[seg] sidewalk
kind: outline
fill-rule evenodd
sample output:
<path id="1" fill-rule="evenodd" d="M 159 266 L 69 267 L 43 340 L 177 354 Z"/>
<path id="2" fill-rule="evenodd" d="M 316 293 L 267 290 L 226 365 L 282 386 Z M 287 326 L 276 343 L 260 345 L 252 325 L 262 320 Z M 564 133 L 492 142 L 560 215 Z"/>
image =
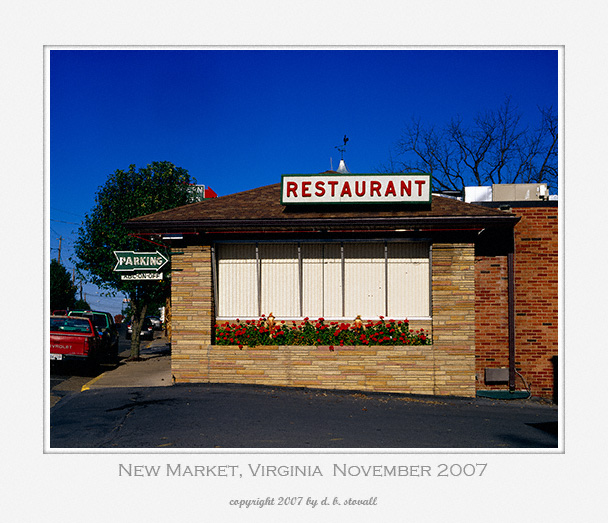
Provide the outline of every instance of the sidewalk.
<path id="1" fill-rule="evenodd" d="M 166 337 L 156 339 L 141 347 L 140 356 L 144 361 L 129 362 L 123 361 L 116 368 L 103 373 L 82 386 L 81 391 L 96 389 L 127 387 L 158 387 L 169 386 L 173 384 L 171 370 L 171 347 Z"/>

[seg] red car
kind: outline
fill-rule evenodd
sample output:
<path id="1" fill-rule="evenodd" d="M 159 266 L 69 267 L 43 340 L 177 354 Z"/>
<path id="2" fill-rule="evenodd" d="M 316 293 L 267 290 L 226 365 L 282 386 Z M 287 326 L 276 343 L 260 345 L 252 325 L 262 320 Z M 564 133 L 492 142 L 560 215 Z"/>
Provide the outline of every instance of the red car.
<path id="1" fill-rule="evenodd" d="M 78 360 L 90 362 L 96 361 L 99 358 L 102 347 L 102 338 L 95 329 L 89 318 L 71 316 L 50 316 L 50 360 Z"/>

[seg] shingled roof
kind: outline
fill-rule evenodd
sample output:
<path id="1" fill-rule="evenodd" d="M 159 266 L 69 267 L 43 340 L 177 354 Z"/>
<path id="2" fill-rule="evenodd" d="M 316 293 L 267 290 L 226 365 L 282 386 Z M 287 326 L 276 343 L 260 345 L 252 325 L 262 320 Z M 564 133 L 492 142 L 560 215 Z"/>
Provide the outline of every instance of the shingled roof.
<path id="1" fill-rule="evenodd" d="M 399 206 L 374 205 L 342 206 L 287 207 L 281 204 L 281 184 L 273 184 L 229 195 L 211 199 L 132 219 L 124 224 L 130 229 L 136 231 L 158 232 L 199 230 L 218 231 L 232 229 L 245 230 L 262 228 L 267 231 L 327 227 L 332 228 L 346 225 L 351 226 L 355 225 L 373 228 L 382 226 L 413 227 L 437 227 L 457 224 L 483 227 L 495 225 L 514 225 L 520 219 L 508 212 L 467 203 L 447 197 L 433 196 L 431 205 L 406 204 Z"/>

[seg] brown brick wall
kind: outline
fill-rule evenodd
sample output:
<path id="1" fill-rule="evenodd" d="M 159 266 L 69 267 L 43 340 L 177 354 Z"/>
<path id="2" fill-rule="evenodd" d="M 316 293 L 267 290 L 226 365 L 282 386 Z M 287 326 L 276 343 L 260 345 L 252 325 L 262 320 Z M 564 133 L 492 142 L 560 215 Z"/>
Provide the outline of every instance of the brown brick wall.
<path id="1" fill-rule="evenodd" d="M 528 383 L 534 396 L 550 398 L 554 396 L 554 372 L 552 358 L 557 356 L 558 340 L 558 207 L 513 207 L 513 212 L 522 218 L 515 228 L 515 256 L 514 267 L 515 289 L 515 337 L 516 369 Z M 484 382 L 484 368 L 509 367 L 508 352 L 507 263 L 506 256 L 477 256 L 476 261 L 476 278 L 477 388 L 482 389 L 507 389 L 506 385 L 489 385 Z M 516 388 L 523 388 L 524 384 L 519 375 L 516 380 Z"/>
<path id="2" fill-rule="evenodd" d="M 476 365 L 477 389 L 505 389 L 505 385 L 493 385 L 485 384 L 484 377 L 485 368 L 509 367 L 508 314 L 508 287 L 507 256 L 476 256 Z"/>
<path id="3" fill-rule="evenodd" d="M 553 393 L 553 365 L 550 358 L 558 355 L 558 207 L 536 207 L 532 208 L 513 208 L 514 212 L 523 217 L 515 229 L 515 255 L 516 321 L 515 325 L 516 337 L 516 368 L 528 382 L 532 390 L 532 394 L 543 397 L 551 397 Z"/>

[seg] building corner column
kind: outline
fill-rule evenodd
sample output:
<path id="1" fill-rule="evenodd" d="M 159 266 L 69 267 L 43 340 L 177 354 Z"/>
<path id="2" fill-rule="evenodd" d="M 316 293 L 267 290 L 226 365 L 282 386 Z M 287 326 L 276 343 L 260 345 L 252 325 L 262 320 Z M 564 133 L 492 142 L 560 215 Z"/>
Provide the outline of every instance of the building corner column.
<path id="1" fill-rule="evenodd" d="M 475 387 L 475 248 L 473 243 L 434 243 L 432 261 L 432 288 L 433 348 L 435 356 L 435 394 L 474 397 L 476 392 Z"/>

